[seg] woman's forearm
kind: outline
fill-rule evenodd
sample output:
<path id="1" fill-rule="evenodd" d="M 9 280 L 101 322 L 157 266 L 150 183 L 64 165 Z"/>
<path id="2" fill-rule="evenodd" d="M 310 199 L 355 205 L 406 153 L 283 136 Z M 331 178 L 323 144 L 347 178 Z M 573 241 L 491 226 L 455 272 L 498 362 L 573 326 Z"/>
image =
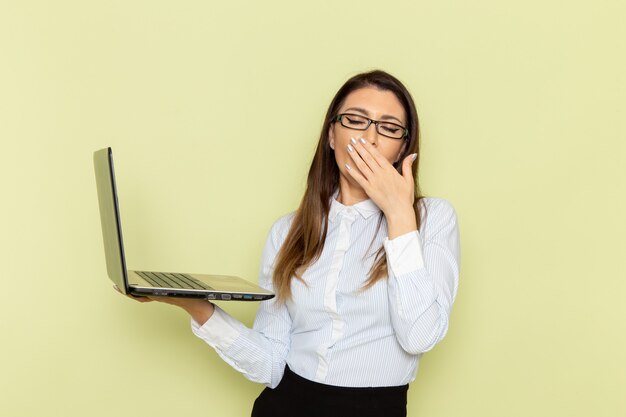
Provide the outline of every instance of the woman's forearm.
<path id="1" fill-rule="evenodd" d="M 214 311 L 214 305 L 210 302 L 206 300 L 195 300 L 194 299 L 195 303 L 189 303 L 189 305 L 181 306 L 182 308 L 186 310 L 197 323 L 202 326 L 212 315 Z"/>

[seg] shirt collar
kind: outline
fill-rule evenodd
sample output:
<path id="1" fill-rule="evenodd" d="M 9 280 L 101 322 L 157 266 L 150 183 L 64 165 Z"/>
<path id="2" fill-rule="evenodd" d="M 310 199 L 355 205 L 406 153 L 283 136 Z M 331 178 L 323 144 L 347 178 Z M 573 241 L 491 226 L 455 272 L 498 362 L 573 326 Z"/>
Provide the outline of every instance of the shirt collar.
<path id="1" fill-rule="evenodd" d="M 334 193 L 331 198 L 331 204 L 329 214 L 329 219 L 333 222 L 339 213 L 345 214 L 353 211 L 361 215 L 365 219 L 369 218 L 371 215 L 376 214 L 381 212 L 380 208 L 370 199 L 365 200 L 350 206 L 347 206 L 341 203 L 336 199 L 338 195 L 339 191 L 338 188 Z"/>

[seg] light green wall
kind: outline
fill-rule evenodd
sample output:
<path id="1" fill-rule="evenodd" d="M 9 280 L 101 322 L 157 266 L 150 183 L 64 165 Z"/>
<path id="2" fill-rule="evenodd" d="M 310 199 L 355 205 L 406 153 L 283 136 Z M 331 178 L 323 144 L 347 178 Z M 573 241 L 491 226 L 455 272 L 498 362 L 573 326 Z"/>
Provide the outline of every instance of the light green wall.
<path id="1" fill-rule="evenodd" d="M 461 283 L 447 338 L 423 359 L 418 378 L 410 388 L 409 416 L 449 416 L 626 416 L 626 403 L 618 398 L 625 388 L 626 200 L 626 97 L 625 2 L 615 1 L 319 1 L 313 3 L 262 1 L 7 1 L 0 3 L 0 179 L 1 183 L 0 406 L 1 416 L 51 416 L 170 415 L 246 416 L 260 388 L 231 369 L 191 333 L 186 315 L 165 305 L 140 305 L 115 294 L 106 276 L 91 157 L 94 150 L 111 145 L 115 152 L 129 267 L 239 274 L 255 282 L 264 238 L 273 220 L 297 207 L 324 112 L 334 92 L 350 76 L 365 69 L 384 68 L 403 80 L 415 96 L 423 128 L 422 183 L 426 194 L 448 198 L 458 210 L 463 248 Z M 256 305 L 225 304 L 224 309 L 251 325 Z"/>

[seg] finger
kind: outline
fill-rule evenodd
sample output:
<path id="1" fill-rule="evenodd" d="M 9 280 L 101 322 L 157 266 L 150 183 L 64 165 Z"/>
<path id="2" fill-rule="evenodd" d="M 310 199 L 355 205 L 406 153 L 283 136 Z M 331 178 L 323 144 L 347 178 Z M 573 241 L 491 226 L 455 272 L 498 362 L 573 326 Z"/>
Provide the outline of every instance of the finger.
<path id="1" fill-rule="evenodd" d="M 369 188 L 369 184 L 366 178 L 360 173 L 355 169 L 352 167 L 347 163 L 346 162 L 345 167 L 346 167 L 348 172 L 357 182 L 367 193 L 367 188 Z"/>
<path id="2" fill-rule="evenodd" d="M 154 301 L 150 298 L 145 296 L 136 296 L 129 293 L 125 294 L 115 285 L 112 287 L 119 293 L 129 298 L 142 303 Z"/>
<path id="3" fill-rule="evenodd" d="M 155 301 L 153 299 L 147 296 L 138 296 L 128 293 L 125 296 L 135 301 L 143 303 Z"/>
<path id="4" fill-rule="evenodd" d="M 362 137 L 358 141 L 353 138 L 351 138 L 352 145 L 361 158 L 367 165 L 372 172 L 376 172 L 381 169 L 381 166 L 376 160 L 371 153 L 369 149 L 365 147 L 366 143 Z"/>
<path id="5" fill-rule="evenodd" d="M 411 168 L 414 161 L 415 161 L 417 154 L 415 153 L 408 156 L 403 160 L 402 169 L 402 174 L 404 178 L 408 181 L 412 182 L 414 181 Z"/>
<path id="6" fill-rule="evenodd" d="M 389 168 L 389 167 L 393 168 L 392 164 L 390 164 L 388 160 L 379 152 L 375 146 L 374 146 L 368 141 L 361 137 L 358 142 L 361 144 L 362 148 L 368 152 L 373 160 L 377 163 L 379 167 L 384 168 Z"/>
<path id="7" fill-rule="evenodd" d="M 153 302 L 154 300 L 146 296 L 135 296 L 131 294 L 128 294 L 127 296 L 132 299 L 138 302 L 142 303 Z"/>
<path id="8" fill-rule="evenodd" d="M 370 178 L 373 174 L 371 169 L 363 160 L 361 156 L 357 151 L 352 144 L 348 144 L 347 149 L 348 153 L 354 162 L 354 165 L 358 168 L 365 178 Z"/>

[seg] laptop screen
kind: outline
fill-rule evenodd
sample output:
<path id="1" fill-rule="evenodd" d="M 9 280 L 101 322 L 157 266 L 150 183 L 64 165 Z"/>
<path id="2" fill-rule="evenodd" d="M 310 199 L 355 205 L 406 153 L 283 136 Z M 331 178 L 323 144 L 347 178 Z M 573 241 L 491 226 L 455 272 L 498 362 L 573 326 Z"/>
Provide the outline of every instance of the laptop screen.
<path id="1" fill-rule="evenodd" d="M 116 284 L 120 291 L 126 294 L 128 291 L 126 269 L 117 194 L 115 184 L 115 180 L 113 164 L 112 152 L 111 148 L 105 148 L 95 152 L 93 156 L 102 229 L 105 252 L 107 271 L 109 278 Z"/>

